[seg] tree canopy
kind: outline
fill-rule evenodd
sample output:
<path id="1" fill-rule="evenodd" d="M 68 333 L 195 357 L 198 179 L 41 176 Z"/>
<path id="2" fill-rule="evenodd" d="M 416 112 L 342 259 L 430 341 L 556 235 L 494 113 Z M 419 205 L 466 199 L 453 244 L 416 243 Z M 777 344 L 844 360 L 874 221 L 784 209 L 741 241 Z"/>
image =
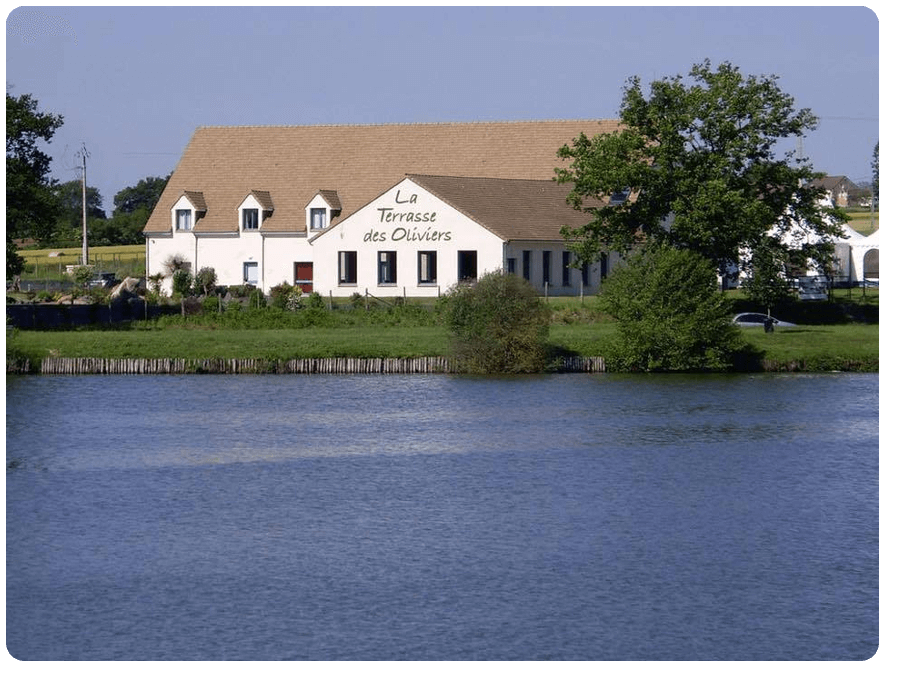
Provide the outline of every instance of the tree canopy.
<path id="1" fill-rule="evenodd" d="M 41 141 L 48 143 L 63 122 L 63 116 L 38 111 L 38 101 L 27 93 L 14 98 L 7 92 L 6 99 L 6 220 L 7 235 L 18 237 L 26 236 L 45 241 L 50 238 L 55 227 L 58 207 L 49 176 L 51 157 L 40 148 Z"/>
<path id="2" fill-rule="evenodd" d="M 152 212 L 167 183 L 169 176 L 164 178 L 151 176 L 140 180 L 136 185 L 122 189 L 114 196 L 114 215 L 127 214 L 132 214 L 141 209 L 146 209 L 147 216 Z"/>
<path id="3" fill-rule="evenodd" d="M 722 275 L 731 266 L 746 267 L 742 260 L 756 246 L 776 236 L 782 262 L 797 261 L 797 257 L 819 263 L 828 259 L 829 246 L 820 237 L 838 234 L 840 212 L 821 206 L 822 189 L 810 187 L 809 180 L 822 176 L 790 150 L 779 156 L 778 144 L 815 129 L 818 121 L 809 109 L 795 110 L 794 99 L 779 88 L 776 76 L 743 76 L 737 68 L 726 62 L 714 69 L 708 60 L 691 68 L 689 83 L 680 75 L 653 81 L 646 96 L 638 76 L 628 79 L 620 110 L 622 127 L 616 132 L 580 137 L 559 150 L 559 156 L 570 164 L 556 171 L 558 182 L 573 183 L 568 202 L 589 217 L 587 224 L 563 229 L 581 260 L 591 260 L 604 248 L 624 250 L 645 239 L 695 251 L 715 265 Z M 624 201 L 608 201 L 617 194 L 627 197 Z"/>

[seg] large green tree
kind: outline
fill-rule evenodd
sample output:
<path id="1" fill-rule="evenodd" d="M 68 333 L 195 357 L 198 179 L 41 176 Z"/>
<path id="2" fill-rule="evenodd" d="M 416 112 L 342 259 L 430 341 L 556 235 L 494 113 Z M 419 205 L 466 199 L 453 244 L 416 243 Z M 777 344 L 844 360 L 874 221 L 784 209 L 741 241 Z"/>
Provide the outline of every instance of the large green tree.
<path id="1" fill-rule="evenodd" d="M 97 188 L 88 186 L 83 193 L 81 180 L 73 180 L 68 182 L 53 185 L 52 189 L 59 206 L 59 215 L 53 239 L 55 245 L 74 243 L 80 244 L 82 239 L 83 219 L 83 202 L 85 194 L 87 201 L 87 216 L 89 223 L 89 227 L 105 220 L 106 214 L 102 207 L 102 198 Z M 95 245 L 100 244 L 95 239 L 90 240 Z"/>
<path id="2" fill-rule="evenodd" d="M 50 172 L 51 157 L 40 148 L 40 142 L 48 143 L 63 122 L 63 116 L 39 112 L 37 101 L 29 93 L 14 97 L 6 93 L 6 227 L 8 236 L 35 239 L 41 242 L 47 242 L 51 239 L 59 209 L 57 200 L 51 187 Z"/>
<path id="3" fill-rule="evenodd" d="M 142 232 L 168 181 L 168 177 L 160 177 L 150 176 L 139 181 L 136 185 L 124 188 L 115 195 L 113 215 L 107 227 L 110 234 L 109 238 L 118 240 L 114 243 L 130 244 L 139 243 L 143 240 Z"/>
<path id="4" fill-rule="evenodd" d="M 590 262 L 602 248 L 625 249 L 645 239 L 692 250 L 710 261 L 722 275 L 732 266 L 746 266 L 745 260 L 754 247 L 775 236 L 783 263 L 809 259 L 822 264 L 830 258 L 826 236 L 838 234 L 840 213 L 819 204 L 824 191 L 811 187 L 807 181 L 821 176 L 790 150 L 779 155 L 778 145 L 816 128 L 817 118 L 807 109 L 795 110 L 794 99 L 779 88 L 776 76 L 746 76 L 727 61 L 714 69 L 708 60 L 691 68 L 689 82 L 680 75 L 654 81 L 646 94 L 638 77 L 632 77 L 626 85 L 620 111 L 621 129 L 591 138 L 583 135 L 561 148 L 558 155 L 570 163 L 556 172 L 559 183 L 572 183 L 569 204 L 585 212 L 590 222 L 564 230 L 581 258 Z M 625 201 L 608 201 L 619 193 Z"/>

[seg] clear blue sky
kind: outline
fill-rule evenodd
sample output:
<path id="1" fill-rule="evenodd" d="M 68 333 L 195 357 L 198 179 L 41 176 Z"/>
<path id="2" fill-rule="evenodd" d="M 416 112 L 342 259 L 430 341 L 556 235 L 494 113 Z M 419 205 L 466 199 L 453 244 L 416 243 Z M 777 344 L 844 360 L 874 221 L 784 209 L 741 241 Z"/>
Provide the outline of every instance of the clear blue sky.
<path id="1" fill-rule="evenodd" d="M 647 82 L 687 71 L 703 59 L 732 62 L 748 75 L 778 74 L 782 89 L 822 118 L 820 125 L 804 142 L 803 150 L 818 170 L 859 181 L 870 179 L 873 148 L 879 139 L 879 16 L 865 7 L 428 7 L 138 8 L 132 7 L 58 7 L 12 9 L 6 19 L 6 81 L 9 94 L 32 93 L 43 109 L 66 117 L 48 150 L 54 158 L 53 175 L 62 182 L 79 178 L 77 154 L 83 143 L 88 151 L 88 184 L 99 189 L 110 212 L 116 192 L 146 177 L 172 172 L 195 128 L 207 125 L 322 124 L 616 118 L 624 83 L 633 74 Z"/>

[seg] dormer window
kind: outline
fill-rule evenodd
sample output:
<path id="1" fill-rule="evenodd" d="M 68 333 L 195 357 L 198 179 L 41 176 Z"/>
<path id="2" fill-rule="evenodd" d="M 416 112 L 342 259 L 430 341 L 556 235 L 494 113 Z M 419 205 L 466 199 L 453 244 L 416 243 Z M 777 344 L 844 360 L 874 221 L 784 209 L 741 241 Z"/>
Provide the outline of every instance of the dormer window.
<path id="1" fill-rule="evenodd" d="M 305 209 L 307 221 L 307 229 L 310 231 L 319 231 L 327 229 L 335 219 L 341 213 L 341 204 L 337 192 L 333 190 L 320 190 L 306 205 Z"/>
<path id="2" fill-rule="evenodd" d="M 310 211 L 310 227 L 314 230 L 323 230 L 326 226 L 326 208 L 312 208 Z"/>
<path id="3" fill-rule="evenodd" d="M 236 218 L 241 232 L 260 232 L 264 227 L 264 221 L 271 217 L 274 210 L 274 205 L 268 191 L 252 190 L 244 199 L 238 207 Z"/>
<path id="4" fill-rule="evenodd" d="M 192 228 L 192 215 L 193 211 L 190 209 L 178 209 L 176 212 L 176 230 L 181 231 L 190 231 Z"/>
<path id="5" fill-rule="evenodd" d="M 178 200 L 172 207 L 172 220 L 176 232 L 185 232 L 192 231 L 204 216 L 207 209 L 206 203 L 202 193 L 197 191 L 185 191 Z"/>
<path id="6" fill-rule="evenodd" d="M 259 230 L 259 210 L 254 208 L 246 208 L 242 210 L 242 226 L 243 230 Z"/>

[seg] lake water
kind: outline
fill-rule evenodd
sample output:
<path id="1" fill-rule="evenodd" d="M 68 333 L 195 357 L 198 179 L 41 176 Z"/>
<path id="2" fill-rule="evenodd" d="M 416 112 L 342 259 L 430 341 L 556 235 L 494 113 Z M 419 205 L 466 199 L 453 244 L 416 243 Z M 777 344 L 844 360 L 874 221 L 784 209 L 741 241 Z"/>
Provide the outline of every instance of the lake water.
<path id="1" fill-rule="evenodd" d="M 372 376 L 104 376 L 7 378 L 7 648 L 17 659 L 474 660 L 753 660 L 868 659 L 878 648 L 878 375 L 673 376 L 557 375 L 527 378 L 478 378 L 442 375 Z"/>

